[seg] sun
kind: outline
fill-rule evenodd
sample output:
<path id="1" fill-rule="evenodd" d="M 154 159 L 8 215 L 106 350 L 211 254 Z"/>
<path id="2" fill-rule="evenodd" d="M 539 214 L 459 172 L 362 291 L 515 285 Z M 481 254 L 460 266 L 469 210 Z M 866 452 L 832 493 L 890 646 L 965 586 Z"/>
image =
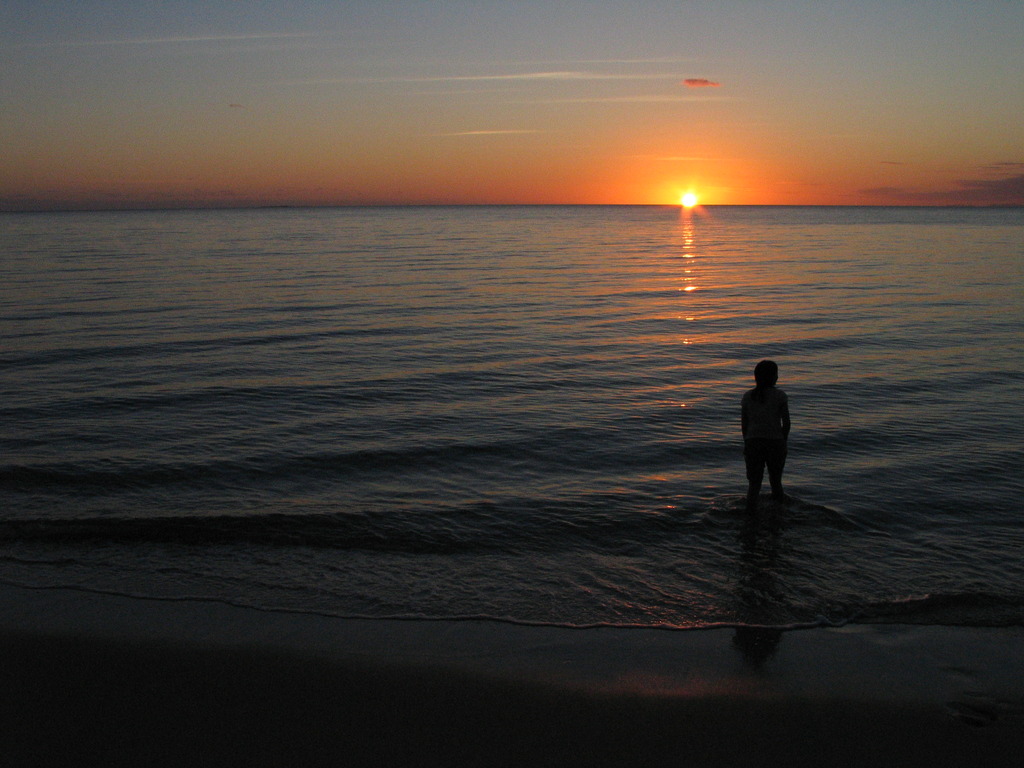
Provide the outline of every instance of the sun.
<path id="1" fill-rule="evenodd" d="M 687 192 L 681 196 L 680 201 L 681 205 L 685 208 L 692 208 L 698 203 L 698 196 L 692 192 Z"/>

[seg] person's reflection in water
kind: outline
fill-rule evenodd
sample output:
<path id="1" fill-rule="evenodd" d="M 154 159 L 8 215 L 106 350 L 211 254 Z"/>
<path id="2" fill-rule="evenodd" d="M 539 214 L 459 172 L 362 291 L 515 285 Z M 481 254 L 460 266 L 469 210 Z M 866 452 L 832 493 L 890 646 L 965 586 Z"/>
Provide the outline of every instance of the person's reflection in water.
<path id="1" fill-rule="evenodd" d="M 777 527 L 768 528 L 761 526 L 754 519 L 748 519 L 740 532 L 741 555 L 738 565 L 740 571 L 737 586 L 737 595 L 745 624 L 736 628 L 732 643 L 742 654 L 746 663 L 758 671 L 774 654 L 782 638 L 782 630 L 770 625 L 778 616 L 776 608 L 782 600 L 776 578 L 779 544 Z"/>
<path id="2" fill-rule="evenodd" d="M 746 662 L 755 669 L 760 669 L 774 654 L 781 640 L 782 630 L 768 626 L 742 626 L 736 628 L 732 643 L 742 654 Z"/>

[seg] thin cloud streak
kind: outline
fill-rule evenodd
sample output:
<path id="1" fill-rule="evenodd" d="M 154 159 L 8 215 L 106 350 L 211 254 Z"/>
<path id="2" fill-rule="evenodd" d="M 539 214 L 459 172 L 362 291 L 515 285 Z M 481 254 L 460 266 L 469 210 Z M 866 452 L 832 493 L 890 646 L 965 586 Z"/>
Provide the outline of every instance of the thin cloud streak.
<path id="1" fill-rule="evenodd" d="M 734 162 L 738 160 L 737 158 L 701 156 L 662 156 L 653 158 L 662 162 L 692 162 L 696 161 L 703 162 Z"/>
<path id="2" fill-rule="evenodd" d="M 678 78 L 678 74 L 618 74 L 571 71 L 543 71 L 542 72 L 512 73 L 485 75 L 449 75 L 429 77 L 354 78 L 343 77 L 335 78 L 321 78 L 297 81 L 306 84 L 361 83 L 437 83 L 460 82 L 489 82 L 500 81 L 525 82 L 605 81 L 674 80 Z"/>
<path id="3" fill-rule="evenodd" d="M 583 59 L 540 60 L 507 62 L 506 65 L 528 67 L 559 65 L 588 65 L 592 66 L 615 65 L 643 65 L 656 64 L 660 65 L 675 64 L 687 64 L 698 60 L 692 57 L 683 58 L 675 57 L 662 57 L 660 58 L 625 58 Z"/>
<path id="4" fill-rule="evenodd" d="M 26 48 L 74 48 L 105 47 L 188 44 L 214 42 L 247 42 L 265 40 L 296 39 L 305 39 L 323 36 L 319 32 L 306 32 L 304 33 L 270 33 L 236 34 L 142 38 L 135 38 L 89 41 L 62 41 L 42 43 L 26 43 L 15 46 Z"/>
<path id="5" fill-rule="evenodd" d="M 516 100 L 502 103 L 521 104 L 603 104 L 670 103 L 704 102 L 717 101 L 729 101 L 736 100 L 731 97 L 707 96 L 690 96 L 658 95 L 619 96 L 603 97 L 578 97 L 543 99 Z"/>
<path id="6" fill-rule="evenodd" d="M 487 136 L 502 135 L 511 135 L 534 134 L 542 133 L 538 130 L 528 129 L 499 129 L 497 130 L 478 130 L 457 132 L 436 134 L 435 135 L 443 137 Z"/>

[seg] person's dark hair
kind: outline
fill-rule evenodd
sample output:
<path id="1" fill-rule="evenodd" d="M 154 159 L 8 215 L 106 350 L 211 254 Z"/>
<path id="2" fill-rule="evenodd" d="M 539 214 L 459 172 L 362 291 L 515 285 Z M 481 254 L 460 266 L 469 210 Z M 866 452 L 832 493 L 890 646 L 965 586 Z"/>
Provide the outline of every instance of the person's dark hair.
<path id="1" fill-rule="evenodd" d="M 765 390 L 776 385 L 778 378 L 778 366 L 774 361 L 766 359 L 761 361 L 755 366 L 754 375 L 756 386 L 754 391 L 752 397 L 759 402 L 764 401 Z"/>

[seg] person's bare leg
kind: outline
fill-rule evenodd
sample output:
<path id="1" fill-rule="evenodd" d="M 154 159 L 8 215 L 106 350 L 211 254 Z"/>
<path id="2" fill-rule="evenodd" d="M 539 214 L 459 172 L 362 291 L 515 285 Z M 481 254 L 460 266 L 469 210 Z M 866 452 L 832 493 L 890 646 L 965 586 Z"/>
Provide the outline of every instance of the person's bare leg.
<path id="1" fill-rule="evenodd" d="M 772 451 L 766 460 L 770 483 L 772 491 L 771 494 L 772 498 L 777 501 L 785 501 L 786 498 L 783 490 L 782 477 L 786 459 L 786 447 L 783 442 L 780 452 Z"/>

